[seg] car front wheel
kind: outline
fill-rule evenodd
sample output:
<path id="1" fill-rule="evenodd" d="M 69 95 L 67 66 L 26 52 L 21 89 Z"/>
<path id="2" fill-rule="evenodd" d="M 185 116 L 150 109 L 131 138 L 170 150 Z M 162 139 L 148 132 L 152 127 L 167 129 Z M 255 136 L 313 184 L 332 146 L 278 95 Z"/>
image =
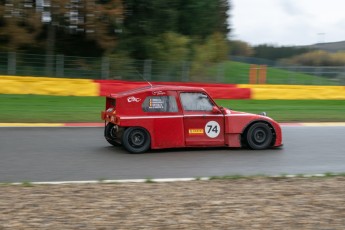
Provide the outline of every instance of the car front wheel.
<path id="1" fill-rule="evenodd" d="M 146 151 L 150 148 L 151 141 L 149 133 L 145 129 L 137 127 L 131 127 L 126 129 L 123 135 L 122 143 L 126 150 L 127 150 L 132 153 L 142 153 Z"/>
<path id="2" fill-rule="evenodd" d="M 250 126 L 246 134 L 246 138 L 248 146 L 252 149 L 258 150 L 265 149 L 269 147 L 272 141 L 273 136 L 272 131 L 268 125 L 265 123 L 259 122 Z"/>

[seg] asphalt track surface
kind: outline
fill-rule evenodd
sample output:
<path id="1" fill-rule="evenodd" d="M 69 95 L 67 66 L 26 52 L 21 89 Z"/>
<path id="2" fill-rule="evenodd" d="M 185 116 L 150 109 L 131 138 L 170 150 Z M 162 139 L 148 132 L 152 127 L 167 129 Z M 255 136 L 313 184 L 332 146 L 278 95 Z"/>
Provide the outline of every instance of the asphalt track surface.
<path id="1" fill-rule="evenodd" d="M 292 174 L 310 174 L 330 172 L 337 173 L 345 172 L 345 126 L 339 127 L 323 127 L 283 126 L 283 133 L 284 147 L 280 149 L 273 149 L 257 151 L 242 149 L 213 148 L 154 150 L 144 154 L 129 154 L 123 148 L 110 146 L 103 138 L 103 128 L 95 127 L 91 128 L 73 127 L 42 128 L 0 127 L 0 183 L 13 182 L 66 181 L 116 179 L 178 178 L 220 176 L 240 174 L 245 175 L 253 175 L 262 174 L 269 175 Z"/>

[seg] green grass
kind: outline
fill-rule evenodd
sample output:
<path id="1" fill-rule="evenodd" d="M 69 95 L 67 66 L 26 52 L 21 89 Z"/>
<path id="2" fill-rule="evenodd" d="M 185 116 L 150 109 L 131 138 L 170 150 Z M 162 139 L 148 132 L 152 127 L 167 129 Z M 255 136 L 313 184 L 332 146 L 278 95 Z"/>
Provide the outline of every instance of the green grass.
<path id="1" fill-rule="evenodd" d="M 281 122 L 310 122 L 314 121 L 316 122 L 320 121 L 329 122 L 334 121 L 341 122 L 345 122 L 345 100 L 216 100 L 218 104 L 231 109 L 239 111 L 243 111 L 253 113 L 267 112 L 267 115 Z"/>
<path id="2" fill-rule="evenodd" d="M 155 183 L 155 180 L 154 182 L 153 178 L 146 178 L 145 183 Z"/>
<path id="3" fill-rule="evenodd" d="M 252 177 L 255 177 L 253 176 L 246 176 L 238 174 L 234 174 L 234 175 L 217 176 L 212 176 L 211 175 L 210 180 L 233 180 L 244 179 L 248 179 Z"/>
<path id="4" fill-rule="evenodd" d="M 339 83 L 333 81 L 326 78 L 317 76 L 290 71 L 285 70 L 271 67 L 268 67 L 267 72 L 267 84 L 281 84 L 320 85 L 338 85 Z M 243 63 L 239 62 L 227 61 L 211 68 L 210 67 L 209 73 L 216 78 L 218 74 L 223 74 L 225 83 L 241 84 L 245 84 L 249 83 L 249 72 L 250 64 Z"/>
<path id="5" fill-rule="evenodd" d="M 84 97 L 62 96 L 50 96 L 28 95 L 0 95 L 0 122 L 100 122 L 100 111 L 104 109 L 105 105 L 105 99 L 102 97 Z"/>
<path id="6" fill-rule="evenodd" d="M 62 96 L 15 95 L 0 95 L 0 123 L 11 122 L 101 122 L 100 115 L 100 111 L 104 109 L 105 101 L 105 97 L 84 97 Z M 267 112 L 269 116 L 278 121 L 283 122 L 294 122 L 329 121 L 345 121 L 345 100 L 216 100 L 219 105 L 235 110 L 254 113 L 258 113 L 263 111 Z"/>
<path id="7" fill-rule="evenodd" d="M 335 85 L 335 82 L 332 81 L 324 77 L 322 77 L 306 74 L 290 71 L 279 69 L 269 67 L 267 71 L 267 83 L 270 84 L 284 84 L 305 85 Z"/>
<path id="8" fill-rule="evenodd" d="M 33 187 L 33 184 L 31 182 L 25 181 L 23 183 L 22 181 L 22 186 L 25 187 Z"/>

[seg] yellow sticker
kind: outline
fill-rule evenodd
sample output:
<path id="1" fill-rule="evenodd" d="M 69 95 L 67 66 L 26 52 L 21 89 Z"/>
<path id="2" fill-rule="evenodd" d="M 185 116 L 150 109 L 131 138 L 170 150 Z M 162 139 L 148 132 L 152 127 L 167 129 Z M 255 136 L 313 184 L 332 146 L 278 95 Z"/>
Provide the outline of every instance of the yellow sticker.
<path id="1" fill-rule="evenodd" d="M 203 134 L 204 132 L 204 130 L 202 129 L 189 129 L 189 134 Z"/>

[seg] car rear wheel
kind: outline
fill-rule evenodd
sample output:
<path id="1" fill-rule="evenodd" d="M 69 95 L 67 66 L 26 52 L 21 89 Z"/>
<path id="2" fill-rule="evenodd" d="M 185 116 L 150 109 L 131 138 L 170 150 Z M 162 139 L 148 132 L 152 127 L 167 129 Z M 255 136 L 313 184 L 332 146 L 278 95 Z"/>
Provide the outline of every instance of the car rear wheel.
<path id="1" fill-rule="evenodd" d="M 149 133 L 145 129 L 137 127 L 131 127 L 126 129 L 123 135 L 122 143 L 126 150 L 127 150 L 132 153 L 142 153 L 146 151 L 150 148 L 151 141 Z"/>
<path id="2" fill-rule="evenodd" d="M 272 131 L 268 125 L 265 123 L 259 122 L 250 126 L 246 134 L 246 138 L 248 146 L 252 149 L 258 150 L 265 149 L 269 147 L 272 141 L 273 136 Z"/>
<path id="3" fill-rule="evenodd" d="M 121 145 L 119 141 L 118 142 L 116 134 L 117 132 L 117 126 L 116 126 L 112 123 L 108 123 L 105 128 L 104 132 L 105 138 L 107 141 L 109 143 L 114 146 L 119 146 Z"/>

